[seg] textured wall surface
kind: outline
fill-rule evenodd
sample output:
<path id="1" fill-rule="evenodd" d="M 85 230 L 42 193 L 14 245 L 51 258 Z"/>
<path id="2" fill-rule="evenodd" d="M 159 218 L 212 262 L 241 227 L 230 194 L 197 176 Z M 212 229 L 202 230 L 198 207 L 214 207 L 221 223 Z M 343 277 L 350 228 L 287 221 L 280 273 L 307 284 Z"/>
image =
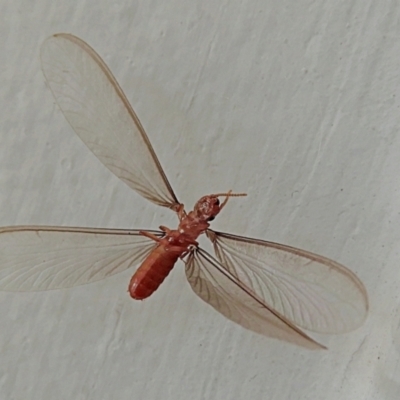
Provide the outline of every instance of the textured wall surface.
<path id="1" fill-rule="evenodd" d="M 216 229 L 285 243 L 330 257 L 348 266 L 362 279 L 370 295 L 370 314 L 362 328 L 343 336 L 317 336 L 330 350 L 313 352 L 248 332 L 218 315 L 191 292 L 180 263 L 153 297 L 144 302 L 133 302 L 125 292 L 132 270 L 95 284 L 65 290 L 36 293 L 0 293 L 0 399 L 26 400 L 69 399 L 172 399 L 210 400 L 233 399 L 342 399 L 398 399 L 400 390 L 400 73 L 400 3 L 393 2 L 282 0 L 208 1 L 160 0 L 140 1 L 0 0 L 0 225 L 33 224 L 156 229 L 160 223 L 174 227 L 176 216 L 143 200 L 104 168 L 75 135 L 54 102 L 40 69 L 39 48 L 45 37 L 57 32 L 71 32 L 90 43 L 109 65 L 138 114 L 181 201 L 190 208 L 201 195 L 232 189 L 249 193 L 249 197 L 232 200 L 213 225 Z"/>

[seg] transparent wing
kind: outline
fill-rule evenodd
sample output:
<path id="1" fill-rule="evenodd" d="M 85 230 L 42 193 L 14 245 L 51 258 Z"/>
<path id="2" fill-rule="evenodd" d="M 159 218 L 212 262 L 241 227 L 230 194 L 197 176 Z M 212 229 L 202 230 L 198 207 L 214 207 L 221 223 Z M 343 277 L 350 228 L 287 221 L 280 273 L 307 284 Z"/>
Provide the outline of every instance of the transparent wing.
<path id="1" fill-rule="evenodd" d="M 94 282 L 126 270 L 134 265 L 138 265 L 156 245 L 154 241 L 139 234 L 139 230 L 123 230 L 32 226 L 16 226 L 0 228 L 0 290 L 11 291 L 37 291 L 70 287 Z M 151 232 L 162 237 L 162 232 Z"/>
<path id="2" fill-rule="evenodd" d="M 325 347 L 316 342 L 266 303 L 231 274 L 215 259 L 202 249 L 198 248 L 191 253 L 186 262 L 186 276 L 194 292 L 202 299 L 227 318 L 250 330 L 266 336 L 282 340 L 311 349 L 320 349 Z"/>
<path id="3" fill-rule="evenodd" d="M 119 85 L 108 68 L 98 54 L 87 44 L 77 37 L 67 34 L 57 34 L 48 38 L 43 44 L 41 50 L 42 69 L 56 101 L 70 124 L 77 134 L 102 163 L 129 186 L 147 199 L 158 205 L 171 208 L 177 205 L 178 201 L 169 183 L 146 134 L 140 122 Z"/>
<path id="4" fill-rule="evenodd" d="M 236 236 L 229 234 L 208 230 L 207 235 L 213 243 L 217 257 L 226 270 L 263 301 L 279 313 L 295 324 L 303 328 L 314 332 L 335 334 L 350 331 L 360 326 L 366 317 L 368 309 L 368 301 L 366 289 L 359 279 L 348 269 L 336 262 L 315 254 L 302 250 L 276 243 Z"/>

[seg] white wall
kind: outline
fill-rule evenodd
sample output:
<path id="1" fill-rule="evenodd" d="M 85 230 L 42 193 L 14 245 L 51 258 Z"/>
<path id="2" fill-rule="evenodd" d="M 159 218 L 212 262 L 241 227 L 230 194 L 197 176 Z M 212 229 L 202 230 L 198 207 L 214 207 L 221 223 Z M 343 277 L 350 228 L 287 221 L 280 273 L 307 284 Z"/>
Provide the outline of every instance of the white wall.
<path id="1" fill-rule="evenodd" d="M 146 128 L 179 199 L 190 207 L 201 195 L 231 189 L 248 192 L 249 198 L 233 200 L 213 225 L 217 229 L 285 243 L 328 256 L 350 267 L 364 282 L 370 295 L 370 315 L 363 328 L 342 336 L 316 337 L 329 347 L 329 351 L 313 352 L 253 334 L 225 320 L 191 293 L 180 263 L 156 294 L 145 303 L 131 301 L 126 292 L 131 270 L 99 283 L 72 289 L 42 293 L 0 293 L 0 399 L 119 399 L 281 399 L 397 399 L 400 388 L 400 178 L 400 6 L 399 2 L 254 0 L 238 1 L 140 1 L 0 0 L 0 50 L 0 225 L 33 224 L 135 228 L 155 228 L 161 223 L 174 227 L 175 217 L 140 198 L 102 166 L 75 135 L 56 106 L 43 78 L 38 55 L 41 42 L 53 32 L 71 32 L 87 41 L 101 54 L 120 82 Z"/>

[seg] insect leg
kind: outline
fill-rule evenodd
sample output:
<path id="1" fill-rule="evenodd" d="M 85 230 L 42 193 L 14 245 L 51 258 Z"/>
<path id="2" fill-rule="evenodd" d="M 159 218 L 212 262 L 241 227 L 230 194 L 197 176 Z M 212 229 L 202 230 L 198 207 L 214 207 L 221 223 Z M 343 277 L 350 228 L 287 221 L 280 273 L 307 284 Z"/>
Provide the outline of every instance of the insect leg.
<path id="1" fill-rule="evenodd" d="M 143 231 L 139 231 L 140 235 L 142 235 L 151 239 L 157 242 L 160 242 L 162 238 L 160 238 L 153 234 L 149 232 Z"/>

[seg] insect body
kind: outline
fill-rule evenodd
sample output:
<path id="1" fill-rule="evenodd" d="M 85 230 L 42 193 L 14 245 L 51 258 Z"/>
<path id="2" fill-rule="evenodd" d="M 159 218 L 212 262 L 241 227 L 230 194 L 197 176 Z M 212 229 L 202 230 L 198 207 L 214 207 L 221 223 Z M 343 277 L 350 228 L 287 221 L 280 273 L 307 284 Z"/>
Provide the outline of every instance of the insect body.
<path id="1" fill-rule="evenodd" d="M 187 280 L 194 292 L 216 310 L 231 320 L 252 331 L 312 349 L 324 348 L 300 328 L 315 332 L 336 334 L 349 331 L 361 325 L 367 315 L 368 305 L 367 293 L 361 281 L 343 265 L 313 253 L 281 244 L 214 231 L 209 228 L 210 223 L 226 204 L 230 197 L 243 195 L 229 192 L 202 197 L 188 215 L 177 198 L 165 174 L 143 127 L 119 85 L 99 55 L 81 39 L 68 34 L 57 34 L 47 39 L 42 46 L 41 56 L 43 72 L 57 102 L 67 120 L 80 138 L 101 162 L 132 189 L 154 204 L 171 209 L 177 213 L 179 225 L 175 231 L 161 226 L 159 231 L 69 227 L 29 226 L 16 226 L 0 228 L 0 290 L 31 291 L 65 288 L 97 281 L 140 264 L 129 284 L 129 293 L 135 299 L 145 299 L 157 289 L 179 259 L 184 261 Z M 212 243 L 216 259 L 198 245 L 197 239 L 203 232 Z M 219 197 L 226 197 L 220 204 Z"/>
<path id="2" fill-rule="evenodd" d="M 161 238 L 146 232 L 141 233 L 160 244 L 153 250 L 138 269 L 131 279 L 128 290 L 133 299 L 142 300 L 150 296 L 159 286 L 172 269 L 178 259 L 183 258 L 190 252 L 190 246 L 198 246 L 197 238 L 209 228 L 209 221 L 212 221 L 225 205 L 229 197 L 236 196 L 243 196 L 246 194 L 233 194 L 229 192 L 225 194 L 215 194 L 202 197 L 196 204 L 193 211 L 188 214 L 184 211 L 183 205 L 180 204 L 177 211 L 180 222 L 179 226 L 177 230 L 171 230 L 162 226 L 160 228 L 166 235 Z M 225 200 L 220 206 L 219 196 L 226 196 Z"/>

